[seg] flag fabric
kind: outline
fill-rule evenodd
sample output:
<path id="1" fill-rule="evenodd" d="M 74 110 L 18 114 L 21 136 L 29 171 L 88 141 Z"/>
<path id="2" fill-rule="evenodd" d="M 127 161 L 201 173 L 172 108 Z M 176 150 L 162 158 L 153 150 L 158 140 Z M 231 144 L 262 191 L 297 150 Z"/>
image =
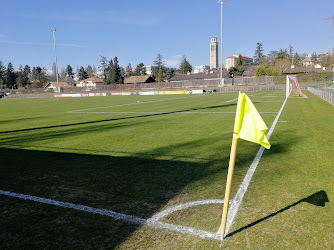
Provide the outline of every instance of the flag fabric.
<path id="1" fill-rule="evenodd" d="M 234 129 L 234 133 L 233 138 L 239 138 L 256 143 L 261 145 L 268 149 L 270 148 L 270 144 L 265 134 L 268 129 L 257 110 L 249 98 L 245 93 L 239 93 L 237 108 Z"/>

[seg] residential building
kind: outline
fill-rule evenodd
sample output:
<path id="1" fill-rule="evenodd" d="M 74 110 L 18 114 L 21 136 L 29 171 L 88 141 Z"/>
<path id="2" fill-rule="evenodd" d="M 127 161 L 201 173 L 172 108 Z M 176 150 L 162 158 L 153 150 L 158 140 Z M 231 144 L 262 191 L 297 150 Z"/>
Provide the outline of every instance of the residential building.
<path id="1" fill-rule="evenodd" d="M 194 71 L 195 74 L 200 73 L 205 73 L 209 71 L 210 67 L 205 65 L 201 65 L 199 66 L 195 66 Z"/>
<path id="2" fill-rule="evenodd" d="M 57 82 L 56 82 L 51 81 L 47 83 L 45 87 L 45 88 L 50 89 L 56 90 L 58 89 L 58 85 Z M 67 88 L 71 88 L 71 85 L 69 83 L 65 82 L 59 82 L 59 87 L 61 92 L 63 92 L 63 90 Z"/>
<path id="3" fill-rule="evenodd" d="M 91 77 L 83 80 L 81 80 L 75 85 L 78 87 L 84 87 L 92 89 L 96 89 L 96 87 L 98 84 L 102 85 L 104 81 L 102 78 L 95 77 Z"/>
<path id="4" fill-rule="evenodd" d="M 141 76 L 131 76 L 124 79 L 124 83 L 128 84 L 143 83 L 148 83 L 155 82 L 155 79 L 150 75 L 145 75 Z"/>
<path id="5" fill-rule="evenodd" d="M 229 69 L 230 67 L 234 67 L 237 66 L 237 59 L 239 58 L 240 54 L 234 54 L 232 55 L 227 58 L 226 59 L 226 68 Z M 253 62 L 253 58 L 241 55 L 245 61 L 246 66 L 251 65 Z"/>
<path id="6" fill-rule="evenodd" d="M 216 80 L 220 79 L 220 71 L 218 70 L 213 70 L 212 73 L 207 73 L 189 74 L 178 74 L 173 76 L 169 81 L 172 82 L 188 81 L 199 80 Z M 228 71 L 224 69 L 223 72 L 223 78 L 227 78 L 231 76 L 230 75 Z"/>

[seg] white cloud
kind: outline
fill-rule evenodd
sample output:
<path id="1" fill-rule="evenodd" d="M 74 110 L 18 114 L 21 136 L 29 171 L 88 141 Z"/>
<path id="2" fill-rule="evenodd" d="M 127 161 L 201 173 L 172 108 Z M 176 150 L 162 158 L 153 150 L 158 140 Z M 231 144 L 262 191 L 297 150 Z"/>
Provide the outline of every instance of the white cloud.
<path id="1" fill-rule="evenodd" d="M 14 45 L 22 45 L 39 46 L 53 46 L 53 43 L 48 43 L 30 42 L 25 42 L 9 40 L 0 40 L 0 43 L 2 43 Z M 82 45 L 71 43 L 60 43 L 55 45 L 58 45 L 56 46 L 73 47 L 83 47 Z M 1 39 L 1 35 L 0 37 Z"/>
<path id="2" fill-rule="evenodd" d="M 181 55 L 178 55 L 174 56 L 170 58 L 165 60 L 165 62 L 166 66 L 171 67 L 175 67 L 179 65 L 181 60 L 183 56 Z"/>
<path id="3" fill-rule="evenodd" d="M 95 23 L 115 23 L 131 25 L 142 26 L 150 26 L 154 25 L 159 24 L 162 18 L 161 15 L 151 16 L 145 16 L 142 11 L 133 11 L 135 10 L 127 11 L 118 11 L 84 10 L 77 10 L 73 11 L 65 11 L 61 13 L 49 13 L 46 15 L 42 14 L 28 13 L 22 15 L 27 18 L 42 19 L 52 19 L 78 22 Z"/>

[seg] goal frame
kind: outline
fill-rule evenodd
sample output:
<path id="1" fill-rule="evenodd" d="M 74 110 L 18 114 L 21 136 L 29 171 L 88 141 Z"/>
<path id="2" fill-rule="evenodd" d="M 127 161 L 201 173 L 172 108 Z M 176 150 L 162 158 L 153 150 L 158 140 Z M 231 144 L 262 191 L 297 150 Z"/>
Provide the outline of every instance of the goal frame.
<path id="1" fill-rule="evenodd" d="M 296 89 L 300 95 L 299 98 L 308 98 L 303 92 L 300 87 L 298 82 L 297 77 L 296 75 L 286 75 L 286 98 L 291 97 L 291 93 L 293 89 Z"/>

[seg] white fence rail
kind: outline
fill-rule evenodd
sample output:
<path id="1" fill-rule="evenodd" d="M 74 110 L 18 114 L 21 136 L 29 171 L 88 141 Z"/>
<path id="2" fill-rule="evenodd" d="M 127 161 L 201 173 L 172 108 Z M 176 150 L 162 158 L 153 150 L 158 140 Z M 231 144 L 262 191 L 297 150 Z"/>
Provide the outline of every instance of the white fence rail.
<path id="1" fill-rule="evenodd" d="M 323 90 L 310 87 L 308 87 L 307 90 L 316 95 L 320 97 L 324 100 L 332 104 L 334 104 L 334 94 L 326 91 L 323 91 Z"/>

